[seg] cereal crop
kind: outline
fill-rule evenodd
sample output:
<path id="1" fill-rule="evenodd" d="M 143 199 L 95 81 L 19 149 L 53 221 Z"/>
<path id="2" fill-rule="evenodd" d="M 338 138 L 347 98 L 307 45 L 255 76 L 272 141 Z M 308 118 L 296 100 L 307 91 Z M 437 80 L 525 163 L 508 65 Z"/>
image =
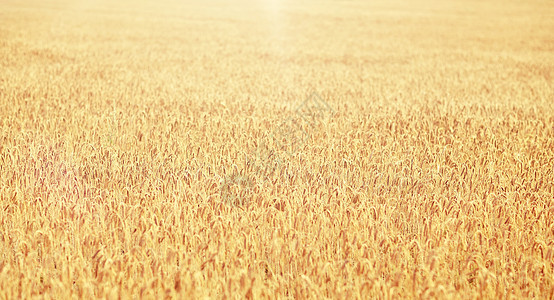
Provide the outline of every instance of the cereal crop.
<path id="1" fill-rule="evenodd" d="M 554 295 L 554 7 L 551 1 L 435 1 L 225 0 L 191 1 L 24 0 L 0 2 L 0 298 L 246 299 L 434 299 L 552 299 Z"/>

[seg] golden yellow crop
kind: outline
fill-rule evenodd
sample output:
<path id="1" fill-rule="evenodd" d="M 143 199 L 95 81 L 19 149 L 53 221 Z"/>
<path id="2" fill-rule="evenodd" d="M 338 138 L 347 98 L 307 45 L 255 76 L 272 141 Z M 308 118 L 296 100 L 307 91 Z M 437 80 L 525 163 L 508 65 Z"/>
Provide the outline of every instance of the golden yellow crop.
<path id="1" fill-rule="evenodd" d="M 554 6 L 550 1 L 332 1 L 248 0 L 232 1 L 37 1 L 1 1 L 0 6 L 0 299 L 33 298 L 137 298 L 370 299 L 374 298 L 553 299 L 554 290 Z"/>

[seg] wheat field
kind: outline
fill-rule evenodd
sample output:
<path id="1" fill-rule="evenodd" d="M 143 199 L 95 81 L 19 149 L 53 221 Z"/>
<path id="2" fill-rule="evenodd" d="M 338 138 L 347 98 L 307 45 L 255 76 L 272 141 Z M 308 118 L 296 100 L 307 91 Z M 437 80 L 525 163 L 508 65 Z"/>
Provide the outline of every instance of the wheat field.
<path id="1" fill-rule="evenodd" d="M 190 1 L 25 0 L 0 2 L 0 299 L 32 298 L 183 299 L 302 299 L 306 298 L 357 299 L 451 298 L 458 299 L 554 299 L 554 4 L 550 1 L 370 1 L 290 0 Z"/>

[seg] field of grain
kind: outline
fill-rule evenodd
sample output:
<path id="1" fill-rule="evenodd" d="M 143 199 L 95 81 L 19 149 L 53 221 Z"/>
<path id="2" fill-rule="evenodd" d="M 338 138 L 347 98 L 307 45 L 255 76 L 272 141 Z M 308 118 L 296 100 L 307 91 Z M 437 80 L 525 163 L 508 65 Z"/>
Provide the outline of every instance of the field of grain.
<path id="1" fill-rule="evenodd" d="M 24 1 L 0 1 L 0 299 L 29 298 L 262 298 L 363 298 L 509 298 L 554 298 L 554 6 L 551 1 L 331 1 L 327 0 L 153 1 Z"/>

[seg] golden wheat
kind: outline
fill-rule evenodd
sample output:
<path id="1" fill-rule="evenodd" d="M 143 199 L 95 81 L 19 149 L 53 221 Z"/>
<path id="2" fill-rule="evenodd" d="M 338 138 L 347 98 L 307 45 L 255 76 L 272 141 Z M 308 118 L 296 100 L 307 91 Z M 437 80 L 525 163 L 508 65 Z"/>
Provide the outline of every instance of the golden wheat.
<path id="1" fill-rule="evenodd" d="M 0 299 L 8 298 L 323 298 L 554 298 L 554 7 L 545 1 L 455 1 L 377 2 L 355 1 L 210 1 L 203 3 L 172 1 L 25 1 L 0 2 Z"/>

